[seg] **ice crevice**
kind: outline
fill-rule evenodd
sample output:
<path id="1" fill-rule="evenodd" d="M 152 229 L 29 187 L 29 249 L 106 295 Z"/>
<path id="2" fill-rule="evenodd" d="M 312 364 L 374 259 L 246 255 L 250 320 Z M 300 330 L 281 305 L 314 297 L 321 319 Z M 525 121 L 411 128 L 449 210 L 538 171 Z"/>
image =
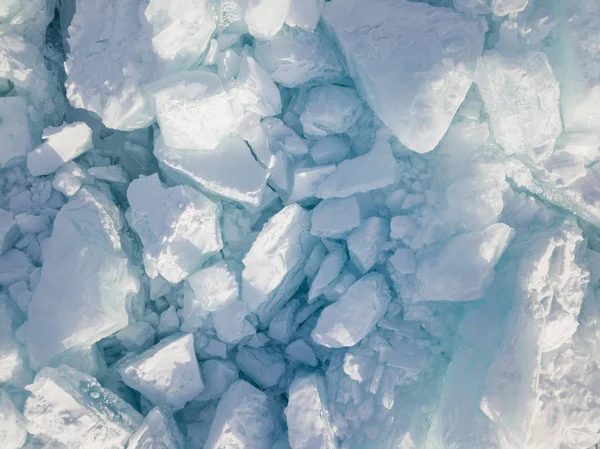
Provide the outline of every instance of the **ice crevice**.
<path id="1" fill-rule="evenodd" d="M 600 5 L 590 0 L 0 0 L 0 449 L 592 449 L 600 440 L 600 102 Z"/>

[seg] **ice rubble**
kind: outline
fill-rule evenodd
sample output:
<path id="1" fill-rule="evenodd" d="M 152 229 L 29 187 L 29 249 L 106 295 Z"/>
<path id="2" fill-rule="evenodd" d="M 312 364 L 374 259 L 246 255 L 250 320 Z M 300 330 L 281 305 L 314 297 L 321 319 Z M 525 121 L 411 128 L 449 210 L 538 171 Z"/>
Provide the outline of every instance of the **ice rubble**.
<path id="1" fill-rule="evenodd" d="M 1 448 L 380 449 L 588 449 L 600 441 L 599 359 L 600 351 L 600 185 L 598 179 L 598 78 L 600 9 L 594 0 L 328 0 L 93 0 L 0 0 L 0 444 Z"/>

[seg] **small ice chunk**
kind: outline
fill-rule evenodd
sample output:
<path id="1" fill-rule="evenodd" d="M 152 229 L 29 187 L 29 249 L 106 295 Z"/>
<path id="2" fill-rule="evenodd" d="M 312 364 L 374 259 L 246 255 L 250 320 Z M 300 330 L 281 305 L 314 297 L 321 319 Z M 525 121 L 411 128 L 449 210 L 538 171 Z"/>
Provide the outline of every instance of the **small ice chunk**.
<path id="1" fill-rule="evenodd" d="M 257 384 L 263 388 L 273 388 L 286 371 L 286 364 L 282 352 L 278 349 L 271 347 L 254 348 L 248 347 L 242 347 L 239 351 L 236 357 L 236 362 L 242 372 Z"/>
<path id="2" fill-rule="evenodd" d="M 488 0 L 453 0 L 453 5 L 456 10 L 470 16 L 485 15 L 490 13 L 491 11 Z"/>
<path id="3" fill-rule="evenodd" d="M 302 339 L 298 339 L 290 344 L 286 347 L 286 355 L 293 360 L 307 365 L 312 367 L 316 367 L 318 365 L 318 361 L 314 352 L 312 348 Z"/>
<path id="4" fill-rule="evenodd" d="M 125 184 L 129 183 L 129 179 L 127 174 L 121 166 L 117 165 L 109 165 L 111 166 L 96 167 L 92 167 L 88 169 L 88 173 L 95 178 L 103 181 L 119 183 Z"/>
<path id="5" fill-rule="evenodd" d="M 15 216 L 15 220 L 22 234 L 32 233 L 37 234 L 49 230 L 50 226 L 49 217 L 42 215 L 34 215 L 23 213 Z M 1 210 L 0 212 L 0 221 L 1 219 Z M 0 253 L 2 252 L 0 249 Z"/>
<path id="6" fill-rule="evenodd" d="M 27 280 L 32 272 L 34 268 L 26 254 L 16 249 L 9 249 L 8 251 L 0 255 L 0 286 L 7 288 L 17 282 Z"/>
<path id="7" fill-rule="evenodd" d="M 402 275 L 414 274 L 416 269 L 414 252 L 408 248 L 398 248 L 392 256 L 388 260 L 389 265 L 397 274 Z"/>
<path id="8" fill-rule="evenodd" d="M 383 139 L 378 139 L 368 153 L 352 159 L 345 160 L 338 165 L 338 169 L 321 182 L 317 192 L 317 197 L 325 199 L 330 198 L 344 198 L 359 193 L 363 193 L 382 188 L 394 183 L 396 175 L 396 161 L 393 155 L 390 143 Z"/>
<path id="9" fill-rule="evenodd" d="M 211 2 L 207 0 L 150 0 L 142 13 L 145 19 L 152 29 L 152 47 L 154 52 L 168 71 L 172 72 L 189 69 L 197 63 L 205 49 L 216 27 L 214 12 Z"/>
<path id="10" fill-rule="evenodd" d="M 116 333 L 116 337 L 127 351 L 134 352 L 143 351 L 151 347 L 154 343 L 156 333 L 152 325 L 144 321 L 130 323 L 128 326 Z"/>
<path id="11" fill-rule="evenodd" d="M 388 240 L 390 236 L 390 226 L 388 221 L 379 217 L 371 217 L 363 221 L 360 227 L 352 231 L 347 240 L 348 251 L 352 262 L 362 274 L 368 273 L 377 262 L 383 246 Z"/>
<path id="12" fill-rule="evenodd" d="M 490 0 L 491 9 L 494 15 L 499 16 L 504 16 L 517 13 L 524 11 L 528 4 L 529 0 Z"/>
<path id="13" fill-rule="evenodd" d="M 242 299 L 248 306 L 250 310 L 256 312 L 261 322 L 266 325 L 285 302 L 289 300 L 304 279 L 304 265 L 317 241 L 309 232 L 311 213 L 295 204 L 286 207 L 271 218 L 263 228 L 243 260 L 244 268 L 242 275 Z"/>
<path id="14" fill-rule="evenodd" d="M 13 213 L 0 208 L 0 255 L 11 249 L 18 239 L 19 237 L 19 228 L 16 221 Z"/>
<path id="15" fill-rule="evenodd" d="M 291 27 L 297 27 L 309 32 L 313 32 L 316 28 L 320 18 L 321 12 L 325 2 L 325 0 L 291 0 L 290 8 L 287 16 L 284 22 Z"/>
<path id="16" fill-rule="evenodd" d="M 311 285 L 308 296 L 308 303 L 314 302 L 319 296 L 323 294 L 329 285 L 339 276 L 347 262 L 348 257 L 344 248 L 340 248 L 329 253 L 323 261 Z"/>
<path id="17" fill-rule="evenodd" d="M 274 37 L 282 27 L 290 9 L 290 4 L 291 0 L 249 0 L 247 9 L 245 15 L 245 20 L 250 34 L 254 37 L 260 40 L 268 40 Z"/>
<path id="18" fill-rule="evenodd" d="M 204 445 L 204 449 L 272 449 L 275 426 L 275 418 L 269 404 L 267 395 L 243 380 L 239 380 L 230 386 L 219 402 L 210 430 L 208 437 Z"/>
<path id="19" fill-rule="evenodd" d="M 246 303 L 240 300 L 236 300 L 225 307 L 212 313 L 212 319 L 215 330 L 219 339 L 225 343 L 236 344 L 244 338 L 255 334 L 255 328 L 245 319 L 249 312 Z"/>
<path id="20" fill-rule="evenodd" d="M 220 261 L 215 264 L 200 270 L 188 278 L 188 282 L 195 294 L 195 301 L 201 309 L 206 311 L 211 312 L 224 308 L 231 302 L 237 299 L 239 295 L 239 289 L 235 273 L 226 262 Z"/>
<path id="21" fill-rule="evenodd" d="M 41 136 L 46 141 L 27 155 L 27 167 L 30 173 L 34 176 L 40 176 L 49 174 L 54 172 L 64 164 L 73 160 L 93 147 L 91 128 L 85 122 L 77 122 L 54 127 L 46 128 Z"/>
<path id="22" fill-rule="evenodd" d="M 130 438 L 127 447 L 129 449 L 149 449 L 153 448 L 170 449 L 185 449 L 185 440 L 171 412 L 158 407 L 149 411 L 141 425 Z"/>
<path id="23" fill-rule="evenodd" d="M 19 449 L 25 444 L 28 435 L 26 430 L 25 421 L 6 392 L 0 389 L 0 446 L 4 449 Z"/>
<path id="24" fill-rule="evenodd" d="M 320 203 L 314 208 L 312 216 L 310 233 L 321 238 L 341 238 L 361 224 L 360 207 L 356 198 L 353 196 L 348 198 L 325 200 Z"/>
<path id="25" fill-rule="evenodd" d="M 493 279 L 495 266 L 514 235 L 514 229 L 503 223 L 496 223 L 481 231 L 459 235 L 448 240 L 417 250 L 414 301 L 471 301 L 480 299 Z"/>
<path id="26" fill-rule="evenodd" d="M 6 384 L 18 388 L 22 388 L 32 380 L 33 376 L 27 364 L 27 358 L 22 354 L 21 346 L 15 338 L 11 329 L 7 328 L 0 331 L 0 384 Z"/>
<path id="27" fill-rule="evenodd" d="M 139 236 L 144 248 L 143 260 L 147 275 L 153 279 L 159 274 L 174 285 L 184 279 L 208 259 L 220 251 L 223 246 L 220 230 L 221 207 L 199 192 L 187 186 L 164 187 L 157 174 L 149 176 L 141 176 L 130 184 L 127 191 L 127 197 L 131 208 L 127 219 Z"/>
<path id="28" fill-rule="evenodd" d="M 177 150 L 166 145 L 161 136 L 155 142 L 154 153 L 162 167 L 169 175 L 180 183 L 191 184 L 202 190 L 240 203 L 247 206 L 256 207 L 261 204 L 267 181 L 268 173 L 256 160 L 245 141 L 235 135 L 223 139 L 215 151 Z"/>
<path id="29" fill-rule="evenodd" d="M 293 184 L 292 190 L 287 200 L 287 204 L 296 203 L 300 203 L 304 201 L 315 200 L 318 188 L 323 179 L 324 179 L 336 171 L 337 167 L 333 165 L 327 165 L 315 167 L 301 168 L 296 169 L 294 173 Z"/>
<path id="30" fill-rule="evenodd" d="M 350 148 L 342 138 L 338 136 L 327 136 L 318 140 L 310 150 L 311 156 L 315 163 L 321 165 L 338 163 L 344 160 L 349 155 Z"/>
<path id="31" fill-rule="evenodd" d="M 34 148 L 36 144 L 33 136 L 33 132 L 27 103 L 25 97 L 0 97 L 0 140 L 2 143 L 0 150 L 0 167 L 5 167 L 10 166 L 24 158 L 30 150 Z"/>
<path id="32" fill-rule="evenodd" d="M 126 361 L 119 369 L 123 382 L 130 387 L 138 391 L 148 398 L 154 404 L 178 410 L 184 407 L 187 402 L 193 399 L 205 389 L 194 349 L 194 340 L 192 334 L 177 334 L 164 339 L 159 343 L 148 350 Z"/>
<path id="33" fill-rule="evenodd" d="M 330 82 L 336 82 L 342 80 L 346 74 L 343 62 L 334 45 L 318 27 L 313 33 L 296 28 L 289 28 L 285 27 L 274 37 L 268 41 L 256 42 L 255 47 L 255 56 L 260 65 L 270 74 L 274 81 L 285 87 L 293 88 L 312 83 L 318 84 Z"/>
<path id="34" fill-rule="evenodd" d="M 495 51 L 489 51 L 479 60 L 475 76 L 475 80 L 484 103 L 486 111 L 489 115 L 495 138 L 508 154 L 528 152 L 553 140 L 563 131 L 559 107 L 560 89 L 544 52 L 532 52 L 514 56 L 507 56 Z"/>
<path id="35" fill-rule="evenodd" d="M 282 151 L 287 153 L 294 157 L 301 157 L 308 154 L 308 148 L 306 142 L 284 123 L 284 122 L 277 118 L 272 117 L 266 119 L 261 122 L 261 127 L 268 142 L 268 149 L 274 154 L 280 151 Z"/>
<path id="36" fill-rule="evenodd" d="M 330 348 L 350 347 L 358 343 L 369 334 L 386 311 L 391 299 L 391 294 L 386 280 L 383 275 L 374 272 L 368 274 L 357 281 L 334 303 L 330 305 L 323 310 L 311 335 L 313 340 L 318 344 Z"/>
<path id="37" fill-rule="evenodd" d="M 84 183 L 88 183 L 92 181 L 92 179 L 88 174 L 85 169 L 75 162 L 69 162 L 69 163 L 62 165 L 57 171 L 54 177 L 52 185 L 54 189 L 69 197 L 74 196 Z"/>
<path id="38" fill-rule="evenodd" d="M 29 308 L 29 322 L 27 328 L 27 346 L 32 367 L 41 367 L 66 350 L 76 347 L 87 347 L 123 328 L 128 324 L 127 306 L 139 289 L 139 282 L 130 265 L 121 244 L 120 234 L 126 226 L 116 205 L 104 194 L 99 191 L 86 187 L 81 189 L 59 212 L 54 222 L 52 235 L 46 250 L 39 284 L 35 290 Z"/>
<path id="39" fill-rule="evenodd" d="M 206 70 L 184 71 L 164 78 L 146 87 L 156 110 L 157 119 L 165 144 L 171 147 L 184 150 L 214 150 L 223 138 L 234 131 L 241 117 L 241 111 L 234 111 L 230 96 L 225 90 L 218 75 Z"/>
<path id="40" fill-rule="evenodd" d="M 70 449 L 103 449 L 124 447 L 131 434 L 141 425 L 143 418 L 137 411 L 121 398 L 102 386 L 92 377 L 65 365 L 54 368 L 46 367 L 37 374 L 34 383 L 25 388 L 32 393 L 25 402 L 24 415 L 27 421 L 27 429 L 29 433 L 44 440 L 60 443 Z"/>
<path id="41" fill-rule="evenodd" d="M 325 377 L 321 374 L 315 373 L 308 375 L 300 375 L 296 377 L 290 386 L 288 404 L 285 410 L 285 414 L 288 426 L 289 442 L 292 449 L 337 449 L 337 439 L 335 434 L 333 422 L 327 407 L 328 400 Z"/>
<path id="42" fill-rule="evenodd" d="M 418 225 L 414 217 L 410 215 L 401 215 L 392 217 L 390 225 L 390 238 L 397 240 L 404 240 L 412 238 L 418 230 Z"/>
<path id="43" fill-rule="evenodd" d="M 238 370 L 233 363 L 229 361 L 215 360 L 214 359 L 205 361 L 202 365 L 202 370 L 205 387 L 204 391 L 194 399 L 197 401 L 206 401 L 220 398 L 223 394 L 232 384 L 238 380 Z"/>
<path id="44" fill-rule="evenodd" d="M 156 327 L 156 331 L 159 338 L 162 338 L 176 333 L 180 331 L 180 322 L 179 317 L 177 313 L 177 309 L 173 303 L 165 310 L 160 314 L 158 325 Z"/>
<path id="45" fill-rule="evenodd" d="M 286 304 L 272 320 L 269 325 L 268 336 L 272 339 L 285 344 L 291 339 L 297 329 L 297 326 L 295 322 L 295 315 L 300 305 L 300 300 L 296 298 Z"/>
<path id="46" fill-rule="evenodd" d="M 329 135 L 345 133 L 355 124 L 364 110 L 361 99 L 354 89 L 333 85 L 326 85 L 312 88 L 309 92 L 306 106 L 300 117 L 305 136 L 318 137 L 323 137 Z"/>
<path id="47" fill-rule="evenodd" d="M 374 0 L 367 2 L 360 0 L 335 0 L 326 4 L 323 15 L 325 22 L 331 27 L 348 61 L 347 65 L 360 93 L 378 116 L 395 134 L 401 142 L 411 150 L 421 153 L 432 151 L 446 132 L 454 116 L 472 84 L 477 57 L 481 55 L 487 29 L 485 21 L 473 20 L 448 8 L 433 7 L 425 3 L 417 3 L 405 0 Z"/>

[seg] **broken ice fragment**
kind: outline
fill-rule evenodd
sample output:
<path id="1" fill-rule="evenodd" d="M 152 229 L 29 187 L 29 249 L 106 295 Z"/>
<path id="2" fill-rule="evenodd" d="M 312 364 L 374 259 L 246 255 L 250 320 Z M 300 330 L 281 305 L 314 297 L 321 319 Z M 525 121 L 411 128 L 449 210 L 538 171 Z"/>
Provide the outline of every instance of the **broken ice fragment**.
<path id="1" fill-rule="evenodd" d="M 195 294 L 195 301 L 201 309 L 206 311 L 211 312 L 221 309 L 238 298 L 239 290 L 235 273 L 226 262 L 222 261 L 208 267 L 202 269 L 189 277 L 188 281 Z"/>
<path id="2" fill-rule="evenodd" d="M 127 449 L 149 449 L 153 448 L 172 449 L 185 449 L 185 443 L 184 438 L 171 412 L 158 407 L 149 411 L 142 424 L 129 439 Z"/>
<path id="3" fill-rule="evenodd" d="M 162 137 L 158 138 L 155 143 L 154 153 L 167 176 L 183 184 L 190 184 L 208 193 L 214 194 L 240 203 L 244 205 L 256 207 L 260 206 L 266 186 L 268 173 L 256 160 L 245 141 L 236 136 L 230 136 L 222 140 L 215 151 L 177 150 L 166 145 Z"/>
<path id="4" fill-rule="evenodd" d="M 255 328 L 245 319 L 249 312 L 247 304 L 239 299 L 230 303 L 225 307 L 214 312 L 211 315 L 214 327 L 218 337 L 222 342 L 236 344 L 244 338 L 255 334 Z"/>
<path id="5" fill-rule="evenodd" d="M 16 221 L 13 213 L 0 208 L 0 255 L 11 249 L 18 239 L 19 237 L 19 228 Z"/>
<path id="6" fill-rule="evenodd" d="M 312 348 L 302 339 L 299 339 L 289 344 L 286 348 L 286 355 L 293 360 L 307 365 L 312 367 L 316 367 L 318 365 L 318 361 L 314 352 Z"/>
<path id="7" fill-rule="evenodd" d="M 193 334 L 177 334 L 164 339 L 148 350 L 126 361 L 119 369 L 123 382 L 130 387 L 140 392 L 156 405 L 170 407 L 175 410 L 183 408 L 187 402 L 193 399 L 204 390 L 204 386 L 194 348 Z"/>
<path id="8" fill-rule="evenodd" d="M 145 321 L 130 323 L 128 326 L 116 333 L 116 336 L 120 342 L 127 351 L 136 352 L 145 350 L 149 348 L 154 344 L 156 331 L 155 333 L 153 326 L 146 322 Z"/>
<path id="9" fill-rule="evenodd" d="M 93 147 L 92 138 L 92 130 L 85 122 L 76 122 L 69 124 L 64 124 L 60 126 L 47 128 L 43 131 L 42 137 L 46 141 L 27 155 L 27 168 L 33 176 L 40 176 L 49 174 L 54 172 L 64 164 L 73 160 Z"/>
<path id="10" fill-rule="evenodd" d="M 315 163 L 321 165 L 338 163 L 342 161 L 347 157 L 350 150 L 346 142 L 340 136 L 327 136 L 318 140 L 310 150 L 311 156 Z"/>
<path id="11" fill-rule="evenodd" d="M 159 274 L 168 281 L 174 284 L 184 279 L 204 262 L 222 249 L 223 245 L 220 230 L 220 206 L 207 198 L 202 194 L 188 186 L 164 187 L 156 174 L 149 176 L 141 176 L 130 184 L 127 191 L 127 197 L 131 208 L 127 219 L 139 236 L 144 248 L 143 260 L 148 277 L 154 278 Z"/>
<path id="12" fill-rule="evenodd" d="M 545 54 L 541 52 L 534 52 L 513 56 L 506 56 L 496 51 L 488 51 L 478 62 L 475 78 L 479 91 L 484 102 L 486 111 L 489 115 L 495 138 L 507 153 L 525 153 L 552 141 L 563 131 L 559 107 L 560 89 Z"/>
<path id="13" fill-rule="evenodd" d="M 324 200 L 313 209 L 310 234 L 323 238 L 342 238 L 353 229 L 360 225 L 361 220 L 360 213 L 360 207 L 355 196 L 347 198 Z"/>
<path id="14" fill-rule="evenodd" d="M 402 143 L 413 151 L 424 153 L 432 150 L 445 134 L 455 113 L 465 97 L 472 83 L 477 57 L 482 53 L 487 26 L 484 21 L 473 20 L 450 9 L 433 7 L 424 3 L 416 3 L 404 0 L 377 0 L 366 2 L 359 0 L 335 0 L 326 4 L 322 16 L 334 33 L 348 61 L 347 65 L 360 93 L 378 116 L 395 134 Z"/>
<path id="15" fill-rule="evenodd" d="M 308 298 L 308 302 L 311 303 L 315 301 L 340 274 L 348 259 L 345 249 L 340 248 L 329 253 L 323 261 L 317 273 L 314 278 L 309 291 Z"/>
<path id="16" fill-rule="evenodd" d="M 304 279 L 304 265 L 317 241 L 309 232 L 311 213 L 295 204 L 286 207 L 271 218 L 263 228 L 243 260 L 244 268 L 242 275 L 242 298 L 251 311 L 255 311 L 263 324 L 267 324 L 282 305 L 289 300 Z"/>
<path id="17" fill-rule="evenodd" d="M 391 298 L 391 294 L 385 278 L 380 273 L 370 273 L 358 280 L 334 303 L 325 308 L 322 312 L 312 333 L 312 338 L 316 343 L 329 348 L 337 348 L 353 346 L 359 342 L 371 332 L 380 318 L 384 315 Z"/>
<path id="18" fill-rule="evenodd" d="M 524 10 L 527 6 L 529 0 L 490 0 L 491 9 L 494 15 L 499 16 L 503 16 L 518 13 Z"/>
<path id="19" fill-rule="evenodd" d="M 414 301 L 471 301 L 480 299 L 493 279 L 495 266 L 514 235 L 514 229 L 503 223 L 495 223 L 482 231 L 459 235 L 448 240 L 428 246 L 417 251 L 416 258 L 416 272 Z"/>
<path id="20" fill-rule="evenodd" d="M 296 169 L 293 179 L 293 187 L 287 200 L 287 204 L 294 203 L 302 203 L 312 201 L 316 201 L 315 197 L 319 186 L 322 180 L 337 170 L 337 166 L 333 165 L 327 165 L 315 167 L 301 168 Z"/>
<path id="21" fill-rule="evenodd" d="M 288 428 L 289 442 L 292 449 L 336 449 L 338 446 L 333 424 L 327 406 L 327 395 L 325 377 L 321 374 L 314 373 L 309 375 L 298 375 L 291 384 L 289 390 L 289 400 L 285 412 Z"/>
<path id="22" fill-rule="evenodd" d="M 232 448 L 257 449 L 272 449 L 275 426 L 275 418 L 271 410 L 267 395 L 243 380 L 239 380 L 230 386 L 219 402 L 204 449 L 228 449 Z"/>
<path id="23" fill-rule="evenodd" d="M 306 31 L 313 32 L 317 26 L 325 0 L 291 0 L 290 8 L 287 16 L 284 22 L 291 27 L 298 27 Z"/>
<path id="24" fill-rule="evenodd" d="M 54 368 L 44 368 L 37 375 L 33 384 L 26 387 L 31 393 L 25 404 L 24 415 L 27 421 L 27 429 L 29 433 L 44 440 L 60 443 L 71 449 L 114 449 L 123 448 L 132 433 L 141 425 L 143 418 L 136 410 L 118 396 L 101 386 L 94 378 L 65 365 Z"/>
<path id="25" fill-rule="evenodd" d="M 57 170 L 52 183 L 53 188 L 58 191 L 69 197 L 74 196 L 84 183 L 90 183 L 94 180 L 87 172 L 85 169 L 75 162 L 70 162 L 63 165 Z"/>
<path id="26" fill-rule="evenodd" d="M 155 107 L 158 124 L 160 125 L 162 137 L 167 145 L 174 148 L 185 150 L 214 150 L 223 138 L 234 131 L 241 117 L 241 111 L 234 111 L 229 94 L 225 90 L 218 75 L 206 70 L 179 72 L 147 86 L 147 90 Z"/>
<path id="27" fill-rule="evenodd" d="M 204 391 L 194 399 L 197 401 L 205 401 L 220 398 L 229 387 L 232 384 L 238 380 L 238 370 L 232 362 L 212 359 L 205 361 L 202 365 L 202 370 L 205 387 Z"/>
<path id="28" fill-rule="evenodd" d="M 0 149 L 0 167 L 7 167 L 22 160 L 31 149 L 36 145 L 31 123 L 26 99 L 23 97 L 0 97 L 0 139 L 3 143 Z"/>
<path id="29" fill-rule="evenodd" d="M 127 304 L 138 291 L 139 283 L 133 272 L 121 244 L 120 234 L 124 226 L 124 221 L 114 203 L 104 194 L 99 191 L 84 187 L 61 210 L 54 221 L 53 232 L 47 247 L 39 285 L 35 290 L 28 311 L 27 346 L 33 368 L 45 365 L 62 352 L 75 347 L 89 346 L 123 328 L 128 324 Z"/>
<path id="30" fill-rule="evenodd" d="M 236 357 L 236 362 L 242 372 L 258 385 L 264 388 L 270 388 L 276 385 L 285 372 L 286 368 L 285 360 L 281 351 L 277 348 L 270 347 L 262 348 L 258 348 L 243 347 L 239 351 Z"/>
<path id="31" fill-rule="evenodd" d="M 379 217 L 371 217 L 363 221 L 360 227 L 353 230 L 347 238 L 348 251 L 352 262 L 358 269 L 363 274 L 369 271 L 377 262 L 383 245 L 388 241 L 390 233 L 390 227 L 388 221 Z"/>
<path id="32" fill-rule="evenodd" d="M 267 40 L 273 38 L 283 26 L 290 7 L 290 0 L 249 0 L 247 9 L 245 15 L 245 20 L 250 34 L 254 37 L 260 40 Z"/>
<path id="33" fill-rule="evenodd" d="M 25 444 L 28 435 L 25 426 L 25 421 L 6 392 L 0 389 L 0 446 L 4 449 L 19 449 Z"/>

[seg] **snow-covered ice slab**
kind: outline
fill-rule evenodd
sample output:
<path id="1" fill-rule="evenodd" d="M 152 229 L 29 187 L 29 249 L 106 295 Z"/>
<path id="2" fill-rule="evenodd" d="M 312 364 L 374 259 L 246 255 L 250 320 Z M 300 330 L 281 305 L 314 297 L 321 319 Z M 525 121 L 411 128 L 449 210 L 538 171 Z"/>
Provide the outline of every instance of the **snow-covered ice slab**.
<path id="1" fill-rule="evenodd" d="M 373 329 L 378 321 L 384 315 L 391 300 L 391 293 L 386 280 L 383 275 L 376 273 L 370 273 L 357 281 L 334 303 L 323 310 L 311 335 L 313 340 L 320 345 L 330 348 L 338 348 L 354 346 L 368 335 Z"/>
<path id="2" fill-rule="evenodd" d="M 127 191 L 127 197 L 131 208 L 128 218 L 129 223 L 138 234 L 144 247 L 143 261 L 148 277 L 154 278 L 159 274 L 168 281 L 175 284 L 181 281 L 196 270 L 208 259 L 220 251 L 223 246 L 220 228 L 221 209 L 219 205 L 207 198 L 201 193 L 187 186 L 164 187 L 157 174 L 149 176 L 142 176 L 131 183 Z"/>
<path id="3" fill-rule="evenodd" d="M 250 310 L 257 313 L 262 324 L 267 324 L 272 317 L 285 302 L 289 300 L 304 279 L 304 265 L 318 240 L 309 233 L 311 213 L 295 204 L 286 207 L 271 218 L 261 231 L 243 260 L 244 268 L 242 275 L 242 299 L 247 303 Z"/>
<path id="4" fill-rule="evenodd" d="M 31 393 L 25 404 L 24 415 L 27 421 L 27 429 L 29 433 L 44 440 L 63 444 L 66 447 L 74 449 L 119 449 L 125 446 L 131 434 L 141 425 L 143 418 L 135 409 L 118 396 L 101 386 L 94 378 L 65 365 L 54 368 L 45 368 L 38 373 L 33 384 L 26 387 Z"/>
<path id="5" fill-rule="evenodd" d="M 218 147 L 213 151 L 180 150 L 167 146 L 163 138 L 159 137 L 155 143 L 154 153 L 164 170 L 168 172 L 168 176 L 184 184 L 190 184 L 205 192 L 220 196 L 240 203 L 247 206 L 257 207 L 261 203 L 266 186 L 268 173 L 255 159 L 245 141 L 236 136 L 229 136 L 221 141 Z"/>
<path id="6" fill-rule="evenodd" d="M 471 301 L 480 299 L 493 279 L 494 268 L 514 235 L 514 229 L 503 223 L 496 223 L 482 231 L 462 234 L 445 241 L 428 246 L 417 251 L 416 258 L 416 265 L 414 301 Z"/>
<path id="7" fill-rule="evenodd" d="M 272 38 L 277 34 L 284 24 L 290 8 L 291 0 L 248 0 L 248 6 L 245 15 L 245 20 L 250 34 L 257 39 L 262 40 L 268 40 Z"/>
<path id="8" fill-rule="evenodd" d="M 448 8 L 440 8 L 404 0 L 375 0 L 367 2 L 360 0 L 335 0 L 326 4 L 323 15 L 324 20 L 333 31 L 347 59 L 347 65 L 360 93 L 378 116 L 395 134 L 402 143 L 413 151 L 424 153 L 432 150 L 445 134 L 455 113 L 465 97 L 472 83 L 477 59 L 482 54 L 487 24 L 482 20 L 473 20 Z"/>
<path id="9" fill-rule="evenodd" d="M 239 380 L 230 386 L 219 402 L 204 449 L 229 449 L 233 448 L 246 449 L 272 449 L 275 429 L 275 417 L 272 411 L 266 394 L 262 392 L 243 380 Z"/>
<path id="10" fill-rule="evenodd" d="M 221 309 L 239 297 L 239 288 L 235 272 L 226 262 L 222 261 L 200 270 L 188 278 L 188 282 L 195 295 L 195 301 L 200 309 L 205 311 L 212 312 Z"/>
<path id="11" fill-rule="evenodd" d="M 185 449 L 185 440 L 179 428 L 170 411 L 157 407 L 149 411 L 141 425 L 130 438 L 127 447 L 129 449 L 151 449 L 155 448 L 166 449 Z"/>
<path id="12" fill-rule="evenodd" d="M 289 442 L 292 449 L 334 449 L 338 447 L 333 427 L 327 405 L 327 397 L 325 377 L 317 372 L 309 375 L 298 375 L 290 385 L 288 405 L 285 410 L 288 427 Z"/>
<path id="13" fill-rule="evenodd" d="M 18 0 L 4 0 L 0 12 L 0 35 L 11 34 L 18 34 L 39 48 L 43 47 L 46 37 L 46 29 L 48 25 L 52 20 L 54 15 L 54 5 L 46 0 L 32 0 L 25 2 Z"/>
<path id="14" fill-rule="evenodd" d="M 3 449 L 20 449 L 25 443 L 28 437 L 27 433 L 25 420 L 5 391 L 0 389 L 0 444 Z"/>
<path id="15" fill-rule="evenodd" d="M 93 148 L 92 135 L 92 130 L 85 122 L 76 122 L 55 127 L 46 128 L 42 134 L 42 138 L 46 141 L 27 155 L 27 167 L 31 174 L 35 176 L 47 175 L 53 173 L 64 164 L 69 162 Z"/>
<path id="16" fill-rule="evenodd" d="M 120 235 L 125 223 L 116 206 L 104 193 L 85 186 L 61 210 L 54 221 L 53 232 L 47 247 L 38 287 L 35 291 L 28 309 L 27 346 L 32 367 L 42 366 L 70 348 L 89 346 L 128 325 L 127 304 L 138 291 L 139 285 L 121 245 Z"/>
<path id="17" fill-rule="evenodd" d="M 193 399 L 204 390 L 204 384 L 194 349 L 193 334 L 178 334 L 166 338 L 153 347 L 129 360 L 123 362 L 119 369 L 123 382 L 130 387 L 140 392 L 154 404 L 176 410 L 183 408 L 187 402 Z"/>

